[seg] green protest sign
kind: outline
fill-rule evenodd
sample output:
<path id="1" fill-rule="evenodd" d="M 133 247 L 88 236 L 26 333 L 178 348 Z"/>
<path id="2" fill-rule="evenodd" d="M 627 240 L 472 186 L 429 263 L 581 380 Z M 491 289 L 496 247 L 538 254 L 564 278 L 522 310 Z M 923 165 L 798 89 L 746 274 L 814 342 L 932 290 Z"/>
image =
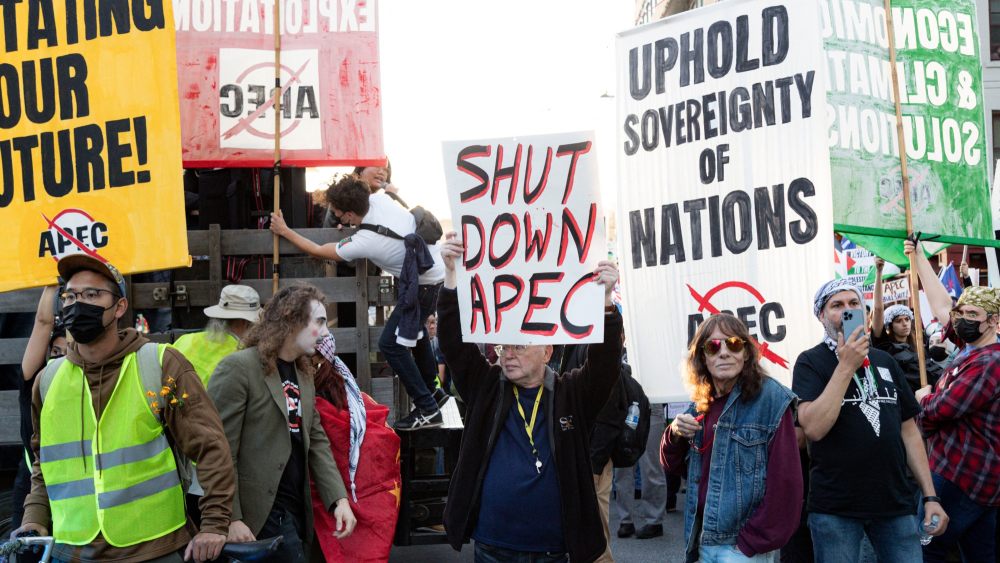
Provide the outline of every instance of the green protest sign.
<path id="1" fill-rule="evenodd" d="M 938 242 L 998 246 L 992 227 L 983 103 L 979 40 L 975 0 L 893 0 L 892 9 L 904 133 L 915 232 L 939 236 Z M 820 0 L 828 73 L 826 112 L 833 184 L 834 220 L 836 231 L 868 237 L 870 250 L 878 254 L 879 247 L 896 249 L 906 234 L 902 177 L 884 0 Z"/>

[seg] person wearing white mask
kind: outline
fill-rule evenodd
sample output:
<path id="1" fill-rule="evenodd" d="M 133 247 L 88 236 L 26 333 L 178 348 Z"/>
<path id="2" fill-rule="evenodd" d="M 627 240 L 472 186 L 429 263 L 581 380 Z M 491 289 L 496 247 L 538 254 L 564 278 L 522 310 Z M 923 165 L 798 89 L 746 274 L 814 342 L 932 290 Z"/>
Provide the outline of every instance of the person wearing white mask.
<path id="1" fill-rule="evenodd" d="M 284 545 L 267 561 L 282 562 L 303 562 L 307 560 L 306 549 L 311 544 L 313 531 L 310 480 L 315 482 L 324 506 L 336 516 L 336 529 L 333 535 L 339 539 L 350 535 L 357 522 L 348 503 L 347 490 L 332 454 L 329 442 L 316 409 L 312 366 L 309 358 L 328 334 L 323 294 L 313 286 L 297 285 L 284 288 L 263 308 L 260 320 L 248 330 L 243 339 L 244 349 L 228 356 L 219 363 L 209 383 L 209 394 L 219 409 L 237 475 L 237 486 L 233 501 L 233 515 L 228 537 L 229 542 L 243 542 L 280 535 L 285 537 Z"/>

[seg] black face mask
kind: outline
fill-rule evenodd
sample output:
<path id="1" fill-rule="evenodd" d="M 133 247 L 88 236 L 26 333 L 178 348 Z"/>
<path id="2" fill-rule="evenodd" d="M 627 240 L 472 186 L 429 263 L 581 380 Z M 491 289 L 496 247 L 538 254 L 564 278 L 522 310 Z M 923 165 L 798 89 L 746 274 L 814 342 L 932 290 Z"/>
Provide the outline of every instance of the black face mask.
<path id="1" fill-rule="evenodd" d="M 930 357 L 933 361 L 940 362 L 946 360 L 949 354 L 946 347 L 942 346 L 933 346 L 928 349 Z"/>
<path id="2" fill-rule="evenodd" d="M 983 321 L 975 321 L 962 318 L 955 321 L 955 330 L 960 339 L 966 343 L 972 344 L 982 338 L 983 334 L 980 330 L 980 327 Z"/>
<path id="3" fill-rule="evenodd" d="M 114 323 L 114 319 L 107 325 L 103 325 L 103 316 L 104 312 L 114 307 L 105 308 L 87 303 L 75 302 L 64 309 L 63 318 L 66 328 L 76 342 L 83 344 L 89 344 L 101 336 L 109 326 Z"/>

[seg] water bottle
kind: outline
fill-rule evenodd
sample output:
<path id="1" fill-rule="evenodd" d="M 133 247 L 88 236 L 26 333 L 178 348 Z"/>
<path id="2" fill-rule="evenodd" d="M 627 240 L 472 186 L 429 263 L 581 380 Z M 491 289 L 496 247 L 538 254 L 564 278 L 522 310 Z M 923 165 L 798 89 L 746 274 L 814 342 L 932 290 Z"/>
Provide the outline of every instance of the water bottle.
<path id="1" fill-rule="evenodd" d="M 921 522 L 921 528 L 920 539 L 921 545 L 927 545 L 931 542 L 932 536 L 928 533 L 935 530 L 939 522 L 939 515 L 932 515 L 931 522 L 930 526 L 925 526 Z"/>
<path id="2" fill-rule="evenodd" d="M 638 402 L 633 402 L 628 411 L 627 416 L 625 420 L 625 424 L 634 430 L 637 428 L 639 420 L 639 409 Z"/>

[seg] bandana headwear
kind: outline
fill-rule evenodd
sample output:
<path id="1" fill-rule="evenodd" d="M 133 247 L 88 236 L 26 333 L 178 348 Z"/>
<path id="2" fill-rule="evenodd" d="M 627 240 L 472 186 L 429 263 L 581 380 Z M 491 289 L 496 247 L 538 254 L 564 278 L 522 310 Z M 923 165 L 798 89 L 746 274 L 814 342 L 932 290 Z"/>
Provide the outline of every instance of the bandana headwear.
<path id="1" fill-rule="evenodd" d="M 886 309 L 884 313 L 884 325 L 887 332 L 895 319 L 904 316 L 908 317 L 910 319 L 911 323 L 914 322 L 914 316 L 912 310 L 905 305 L 897 304 Z"/>
<path id="2" fill-rule="evenodd" d="M 847 278 L 841 278 L 826 283 L 817 291 L 814 297 L 814 314 L 818 320 L 823 309 L 831 297 L 837 293 L 844 291 L 852 291 L 857 295 L 859 300 L 864 304 L 864 298 L 860 288 L 859 288 Z"/>
<path id="3" fill-rule="evenodd" d="M 964 289 L 962 294 L 958 301 L 958 305 L 971 305 L 983 308 L 989 314 L 995 315 L 1000 313 L 1000 289 L 991 288 L 989 287 L 973 286 Z"/>
<path id="4" fill-rule="evenodd" d="M 355 480 L 361 446 L 365 435 L 367 419 L 366 410 L 360 389 L 354 377 L 347 367 L 336 355 L 335 341 L 332 335 L 327 335 L 317 346 L 317 351 L 330 362 L 335 371 L 344 378 L 350 419 L 350 437 L 349 470 L 353 500 L 357 503 Z"/>

